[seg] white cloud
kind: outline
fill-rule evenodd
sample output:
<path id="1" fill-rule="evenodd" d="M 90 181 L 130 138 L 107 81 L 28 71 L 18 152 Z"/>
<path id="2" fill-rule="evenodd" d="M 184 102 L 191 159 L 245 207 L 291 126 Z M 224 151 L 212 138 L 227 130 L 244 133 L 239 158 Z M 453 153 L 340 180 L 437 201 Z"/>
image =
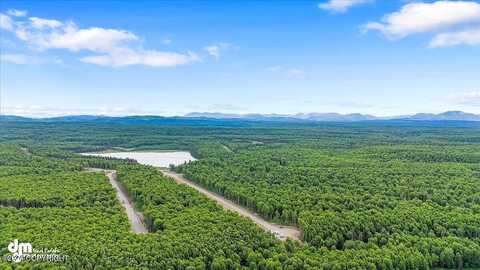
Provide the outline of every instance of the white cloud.
<path id="1" fill-rule="evenodd" d="M 155 67 L 169 67 L 181 65 L 200 60 L 196 54 L 189 52 L 184 54 L 178 53 L 154 51 L 150 50 L 134 50 L 126 48 L 116 49 L 116 50 L 104 55 L 89 56 L 81 58 L 82 62 L 94 64 L 102 66 L 107 66 L 120 67 L 132 65 L 143 65 Z"/>
<path id="2" fill-rule="evenodd" d="M 110 29 L 98 27 L 80 28 L 73 22 L 62 22 L 57 20 L 34 17 L 29 17 L 28 20 L 21 20 L 13 21 L 11 17 L 0 13 L 0 28 L 13 33 L 19 39 L 23 41 L 31 48 L 41 51 L 51 49 L 65 49 L 73 52 L 86 51 L 94 54 L 80 58 L 82 62 L 105 66 L 119 67 L 131 65 L 145 65 L 155 67 L 170 67 L 185 64 L 199 60 L 198 56 L 191 52 L 182 53 L 143 49 L 139 45 L 139 38 L 133 33 L 125 30 L 117 29 Z M 218 45 L 221 51 L 229 47 L 225 42 Z M 20 58 L 6 57 L 12 61 L 22 62 Z"/>
<path id="3" fill-rule="evenodd" d="M 26 16 L 27 12 L 28 11 L 23 10 L 11 9 L 7 11 L 7 14 L 11 16 L 18 17 L 22 17 Z"/>
<path id="4" fill-rule="evenodd" d="M 228 50 L 231 46 L 231 44 L 227 43 L 217 43 L 219 44 L 214 44 L 204 47 L 204 50 L 211 56 L 212 56 L 217 59 L 220 57 L 221 52 Z"/>
<path id="5" fill-rule="evenodd" d="M 220 50 L 218 46 L 216 45 L 212 45 L 210 46 L 206 46 L 204 49 L 208 54 L 215 57 L 215 58 L 219 58 L 220 54 Z"/>
<path id="6" fill-rule="evenodd" d="M 370 2 L 372 2 L 372 0 L 329 0 L 328 2 L 322 3 L 318 5 L 319 8 L 336 12 L 343 12 L 347 11 L 350 7 L 352 7 L 356 5 L 364 4 Z"/>
<path id="7" fill-rule="evenodd" d="M 273 72 L 278 71 L 283 69 L 283 67 L 278 65 L 274 66 L 272 66 L 265 68 L 268 70 L 266 71 L 271 71 Z"/>
<path id="8" fill-rule="evenodd" d="M 363 26 L 365 30 L 377 30 L 381 32 L 389 38 L 402 38 L 412 34 L 439 31 L 455 26 L 463 25 L 469 23 L 480 21 L 480 4 L 472 1 L 437 1 L 430 3 L 417 2 L 407 4 L 402 7 L 400 11 L 389 14 L 383 17 L 382 22 L 372 22 Z"/>
<path id="9" fill-rule="evenodd" d="M 287 68 L 283 66 L 277 65 L 275 66 L 271 66 L 266 68 L 267 71 L 277 73 L 283 75 L 285 78 L 290 79 L 302 80 L 307 78 L 307 75 L 305 71 L 297 68 Z"/>
<path id="10" fill-rule="evenodd" d="M 242 112 L 247 110 L 247 108 L 240 106 L 239 106 L 232 104 L 213 104 L 211 105 L 206 107 L 206 110 L 210 112 L 226 111 L 233 112 Z"/>
<path id="11" fill-rule="evenodd" d="M 480 45 L 480 27 L 475 29 L 470 29 L 461 31 L 444 33 L 437 34 L 430 42 L 430 47 L 434 48 L 443 47 L 449 47 L 459 45 L 469 45 L 471 46 Z"/>
<path id="12" fill-rule="evenodd" d="M 105 52 L 110 51 L 120 46 L 122 46 L 127 42 L 139 39 L 134 34 L 127 31 L 112 29 L 107 29 L 95 27 L 84 29 L 78 29 L 75 25 L 71 25 L 64 28 L 63 32 L 55 32 L 41 37 L 44 37 L 36 41 L 38 45 L 43 48 L 48 48 L 67 49 L 73 51 L 87 50 L 95 52 Z"/>
<path id="13" fill-rule="evenodd" d="M 375 107 L 371 104 L 365 103 L 364 102 L 350 101 L 344 101 L 346 102 L 341 102 L 336 105 L 338 105 L 344 108 L 348 108 L 363 109 Z"/>
<path id="14" fill-rule="evenodd" d="M 51 49 L 65 49 L 76 52 L 82 50 L 87 50 L 95 52 L 105 52 L 121 46 L 130 41 L 139 39 L 132 33 L 124 30 L 108 29 L 96 27 L 81 29 L 72 22 L 64 23 L 54 20 L 48 20 L 36 18 L 29 18 L 31 24 L 19 23 L 13 31 L 18 38 L 24 41 L 29 45 L 33 46 L 40 50 Z"/>
<path id="15" fill-rule="evenodd" d="M 43 64 L 48 63 L 63 64 L 62 60 L 54 57 L 44 58 L 39 57 L 35 55 L 20 54 L 12 53 L 13 54 L 8 53 L 0 55 L 0 60 L 3 62 L 20 65 L 24 65 Z"/>
<path id="16" fill-rule="evenodd" d="M 31 22 L 32 27 L 40 29 L 45 28 L 57 28 L 63 25 L 63 23 L 59 21 L 55 20 L 38 18 L 39 17 L 30 17 L 29 19 Z"/>
<path id="17" fill-rule="evenodd" d="M 11 18 L 8 16 L 4 14 L 0 13 L 0 29 L 6 30 L 8 31 L 12 31 L 14 27 L 14 24 Z"/>
<path id="18" fill-rule="evenodd" d="M 469 92 L 452 95 L 449 98 L 450 101 L 456 104 L 458 104 L 470 106 L 480 106 L 480 91 L 471 91 L 473 92 Z"/>
<path id="19" fill-rule="evenodd" d="M 26 64 L 30 63 L 30 62 L 29 58 L 25 55 L 21 54 L 2 54 L 1 56 L 0 54 L 0 58 L 2 62 L 6 62 L 16 64 Z"/>
<path id="20" fill-rule="evenodd" d="M 298 69 L 290 69 L 286 71 L 287 78 L 292 79 L 304 79 L 306 78 L 306 74 L 305 71 Z"/>

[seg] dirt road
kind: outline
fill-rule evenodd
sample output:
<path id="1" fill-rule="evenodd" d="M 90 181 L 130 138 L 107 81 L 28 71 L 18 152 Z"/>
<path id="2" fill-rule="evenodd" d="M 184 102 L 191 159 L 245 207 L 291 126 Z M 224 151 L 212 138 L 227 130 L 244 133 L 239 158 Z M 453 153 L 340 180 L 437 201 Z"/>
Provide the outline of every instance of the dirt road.
<path id="1" fill-rule="evenodd" d="M 139 234 L 148 233 L 148 231 L 143 222 L 143 215 L 140 213 L 135 211 L 133 205 L 129 199 L 127 194 L 123 187 L 118 183 L 115 171 L 104 171 L 109 180 L 112 186 L 115 188 L 118 199 L 124 208 L 131 225 L 132 232 Z"/>
<path id="2" fill-rule="evenodd" d="M 229 210 L 236 212 L 241 215 L 250 219 L 257 224 L 267 231 L 272 232 L 275 236 L 281 240 L 285 240 L 288 238 L 296 240 L 300 240 L 300 231 L 295 227 L 289 226 L 285 226 L 269 222 L 264 219 L 251 211 L 215 193 L 208 190 L 189 180 L 185 178 L 180 174 L 170 171 L 161 169 L 161 171 L 163 174 L 172 178 L 178 183 L 187 185 L 195 189 L 199 192 L 216 201 L 220 205 Z"/>

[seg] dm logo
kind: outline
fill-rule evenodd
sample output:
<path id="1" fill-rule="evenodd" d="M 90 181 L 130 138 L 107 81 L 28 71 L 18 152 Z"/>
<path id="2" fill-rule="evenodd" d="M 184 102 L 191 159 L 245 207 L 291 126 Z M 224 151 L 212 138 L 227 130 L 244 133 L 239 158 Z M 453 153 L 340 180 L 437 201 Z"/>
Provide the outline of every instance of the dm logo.
<path id="1" fill-rule="evenodd" d="M 33 249 L 32 244 L 28 243 L 19 243 L 18 239 L 16 239 L 8 245 L 8 251 L 12 253 L 12 261 L 17 262 L 17 263 L 22 261 L 23 255 L 24 254 L 29 254 L 33 252 Z"/>

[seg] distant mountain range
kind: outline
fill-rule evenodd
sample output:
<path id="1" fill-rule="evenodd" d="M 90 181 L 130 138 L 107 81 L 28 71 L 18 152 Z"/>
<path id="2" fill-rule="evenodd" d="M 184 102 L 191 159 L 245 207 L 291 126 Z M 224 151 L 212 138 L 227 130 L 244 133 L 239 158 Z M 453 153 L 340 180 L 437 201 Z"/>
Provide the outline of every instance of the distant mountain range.
<path id="1" fill-rule="evenodd" d="M 408 117 L 408 119 L 415 120 L 446 120 L 467 121 L 480 121 L 480 115 L 470 113 L 466 113 L 461 111 L 448 111 L 450 112 L 446 112 L 439 114 L 432 114 L 422 113 L 416 114 L 410 117 Z"/>
<path id="2" fill-rule="evenodd" d="M 264 120 L 296 119 L 300 120 L 317 121 L 344 122 L 371 121 L 369 120 L 401 120 L 434 121 L 480 121 L 480 115 L 468 113 L 460 111 L 450 111 L 438 114 L 419 113 L 414 115 L 383 117 L 379 117 L 366 114 L 350 114 L 328 113 L 320 113 L 298 114 L 291 115 L 271 114 L 234 114 L 212 113 L 200 113 L 196 112 L 185 115 L 185 117 L 192 118 L 203 118 L 226 119 L 234 119 L 257 120 L 257 121 Z"/>
<path id="3" fill-rule="evenodd" d="M 165 123 L 180 124 L 184 121 L 194 120 L 198 122 L 215 120 L 219 125 L 223 122 L 234 120 L 251 121 L 300 122 L 306 122 L 310 121 L 319 122 L 347 122 L 400 120 L 403 121 L 480 121 L 480 115 L 458 111 L 449 111 L 440 114 L 420 113 L 413 115 L 385 117 L 381 117 L 365 114 L 349 114 L 327 113 L 319 113 L 297 114 L 290 115 L 286 114 L 233 114 L 201 112 L 195 112 L 187 114 L 183 116 L 170 117 L 158 116 L 134 116 L 116 117 L 92 115 L 83 115 L 65 116 L 46 118 L 30 118 L 11 115 L 4 115 L 0 116 L 0 120 L 5 121 L 22 121 L 61 122 L 99 122 L 134 123 L 139 124 L 160 123 Z"/>
<path id="4" fill-rule="evenodd" d="M 234 114 L 212 113 L 201 113 L 195 112 L 184 115 L 185 117 L 192 118 L 204 118 L 227 119 L 236 119 L 255 120 L 259 121 L 264 120 L 295 120 L 322 121 L 337 121 L 341 122 L 346 121 L 360 121 L 375 120 L 380 118 L 371 115 L 355 114 L 346 114 L 344 115 L 336 113 L 320 113 L 298 114 L 291 115 L 283 114 Z"/>

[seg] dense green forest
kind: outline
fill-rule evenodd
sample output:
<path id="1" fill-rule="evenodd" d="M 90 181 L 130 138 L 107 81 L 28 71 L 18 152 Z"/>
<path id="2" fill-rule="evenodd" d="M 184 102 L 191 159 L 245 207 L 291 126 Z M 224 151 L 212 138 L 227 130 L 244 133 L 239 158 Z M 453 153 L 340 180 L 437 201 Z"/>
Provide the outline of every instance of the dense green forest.
<path id="1" fill-rule="evenodd" d="M 1 122 L 0 127 L 0 256 L 7 254 L 6 246 L 15 238 L 41 247 L 56 248 L 70 257 L 64 264 L 0 263 L 2 268 L 33 269 L 354 269 L 393 269 L 480 268 L 480 125 L 472 123 L 385 122 L 353 123 L 283 123 L 231 122 L 221 126 L 204 123 L 170 123 L 150 125 L 103 123 Z M 190 151 L 200 160 L 174 168 L 192 180 L 247 207 L 276 222 L 298 226 L 302 232 L 302 242 L 281 242 L 246 219 L 224 210 L 199 193 L 164 176 L 154 168 L 137 164 L 133 161 L 84 157 L 74 153 L 108 149 L 174 149 Z M 115 192 L 103 174 L 84 171 L 89 167 L 116 169 L 119 179 L 140 211 L 144 213 L 150 233 L 141 235 L 131 233 L 127 218 L 115 197 Z"/>

